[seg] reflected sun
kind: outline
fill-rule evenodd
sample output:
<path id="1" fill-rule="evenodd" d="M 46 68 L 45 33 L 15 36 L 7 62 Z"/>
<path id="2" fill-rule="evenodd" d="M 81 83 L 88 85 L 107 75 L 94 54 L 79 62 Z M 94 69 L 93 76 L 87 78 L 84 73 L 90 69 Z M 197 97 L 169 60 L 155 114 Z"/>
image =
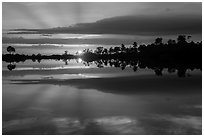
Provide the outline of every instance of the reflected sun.
<path id="1" fill-rule="evenodd" d="M 82 61 L 82 59 L 80 58 L 78 58 L 78 62 L 81 63 Z"/>

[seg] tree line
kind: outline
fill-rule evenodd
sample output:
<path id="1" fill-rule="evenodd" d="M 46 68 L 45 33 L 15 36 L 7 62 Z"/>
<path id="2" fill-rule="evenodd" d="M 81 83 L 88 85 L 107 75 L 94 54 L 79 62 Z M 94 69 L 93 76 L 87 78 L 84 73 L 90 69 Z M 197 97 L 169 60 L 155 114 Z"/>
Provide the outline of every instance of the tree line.
<path id="1" fill-rule="evenodd" d="M 11 54 L 3 54 L 3 61 L 10 62 L 17 62 L 24 61 L 28 59 L 39 62 L 43 59 L 47 59 L 62 60 L 66 62 L 67 60 L 81 58 L 85 65 L 89 65 L 94 62 L 100 68 L 105 66 L 120 67 L 123 71 L 127 67 L 131 67 L 135 72 L 139 68 L 148 68 L 154 70 L 156 75 L 161 76 L 163 68 L 167 68 L 169 73 L 177 71 L 177 76 L 184 77 L 187 69 L 193 70 L 196 69 L 200 69 L 201 71 L 202 65 L 202 42 L 196 42 L 192 41 L 188 42 L 191 36 L 179 35 L 176 40 L 168 40 L 167 43 L 163 43 L 162 38 L 156 38 L 154 42 L 150 44 L 144 45 L 146 44 L 140 44 L 140 45 L 135 42 L 130 46 L 128 47 L 123 44 L 119 46 L 111 47 L 110 48 L 98 47 L 94 50 L 88 49 L 84 49 L 82 54 L 78 54 L 72 55 L 65 51 L 65 53 L 61 55 L 46 55 L 36 54 L 38 55 L 32 54 L 34 55 L 15 54 L 15 49 L 10 46 L 6 50 Z"/>

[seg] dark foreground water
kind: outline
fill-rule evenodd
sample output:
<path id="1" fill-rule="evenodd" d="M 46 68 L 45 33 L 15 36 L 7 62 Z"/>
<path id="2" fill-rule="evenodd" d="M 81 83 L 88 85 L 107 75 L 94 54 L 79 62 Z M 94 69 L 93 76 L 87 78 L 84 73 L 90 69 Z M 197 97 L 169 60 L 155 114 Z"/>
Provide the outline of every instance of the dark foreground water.
<path id="1" fill-rule="evenodd" d="M 131 68 L 127 68 L 123 71 L 119 68 L 96 68 L 92 66 L 86 67 L 79 63 L 70 62 L 68 67 L 57 61 L 50 63 L 50 61 L 33 64 L 34 68 L 27 62 L 21 64 L 17 64 L 17 68 L 12 71 L 8 71 L 3 63 L 3 83 L 2 87 L 3 111 L 2 128 L 3 134 L 94 134 L 202 134 L 202 80 L 201 71 L 187 71 L 188 76 L 184 78 L 180 78 L 175 74 L 170 74 L 166 73 L 162 76 L 158 77 L 151 70 L 139 70 L 135 73 Z"/>

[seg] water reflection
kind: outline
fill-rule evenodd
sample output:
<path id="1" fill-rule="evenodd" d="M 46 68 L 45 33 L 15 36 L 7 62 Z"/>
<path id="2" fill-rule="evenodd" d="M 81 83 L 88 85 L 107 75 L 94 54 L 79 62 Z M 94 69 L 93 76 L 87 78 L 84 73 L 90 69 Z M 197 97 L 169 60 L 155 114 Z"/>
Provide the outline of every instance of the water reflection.
<path id="1" fill-rule="evenodd" d="M 138 69 L 148 69 L 153 70 L 154 74 L 158 76 L 162 76 L 163 74 L 163 70 L 165 69 L 169 70 L 166 72 L 171 73 L 177 73 L 177 76 L 180 77 L 191 76 L 186 74 L 186 73 L 188 70 L 193 71 L 196 69 L 202 70 L 201 69 L 201 67 L 192 65 L 190 64 L 181 64 L 183 65 L 170 64 L 166 66 L 158 65 L 159 66 L 155 65 L 145 64 L 141 62 L 138 60 L 128 60 L 110 59 L 103 59 L 92 61 L 85 61 L 81 58 L 74 59 L 76 63 L 84 64 L 82 65 L 89 67 L 91 64 L 92 66 L 94 65 L 99 68 L 110 67 L 121 68 L 121 70 L 123 70 L 127 67 L 131 68 L 135 73 Z M 10 62 L 7 66 L 7 67 L 10 71 L 15 69 L 16 67 L 16 63 L 14 62 Z M 62 60 L 67 66 L 69 65 L 68 63 L 73 59 L 62 59 Z M 35 60 L 32 61 L 35 62 Z M 41 62 L 39 61 L 38 61 L 39 63 Z M 56 60 L 59 61 L 61 60 Z"/>
<path id="2" fill-rule="evenodd" d="M 182 79 L 178 77 L 191 76 L 186 74 L 187 71 L 194 71 L 194 69 L 201 69 L 201 43 L 190 43 L 184 42 L 184 48 L 180 44 L 180 47 L 174 43 L 166 44 L 162 44 L 158 38 L 156 43 L 146 46 L 142 45 L 139 48 L 136 43 L 131 47 L 127 48 L 123 45 L 119 47 L 110 48 L 109 50 L 99 46 L 96 51 L 86 50 L 84 54 L 70 55 L 67 51 L 61 55 L 31 55 L 7 54 L 3 56 L 3 60 L 9 63 L 7 67 L 12 72 L 4 71 L 9 77 L 3 78 L 3 88 L 2 92 L 3 98 L 3 134 L 201 134 L 202 96 L 202 77 L 200 71 L 193 76 Z M 167 55 L 166 53 L 174 53 L 174 49 L 183 53 L 183 49 L 185 49 L 185 53 L 191 53 L 192 48 L 195 56 L 191 57 L 187 54 L 185 56 L 174 54 Z M 85 69 L 76 70 L 76 66 L 71 70 L 66 68 L 72 67 L 72 60 L 75 64 L 80 64 L 89 69 L 85 71 Z M 24 68 L 21 66 L 22 71 L 15 70 L 16 64 L 24 61 Z M 99 76 L 91 68 L 92 64 L 97 67 L 101 72 Z M 169 73 L 177 73 L 177 77 L 168 75 L 164 75 L 164 69 Z M 154 77 L 147 72 L 146 69 L 152 70 L 156 75 L 161 77 Z M 118 74 L 124 72 L 128 69 L 132 71 L 127 71 L 125 75 L 119 74 L 120 75 L 112 74 L 116 69 Z M 140 70 L 145 71 L 140 75 L 133 75 Z M 54 62 L 55 66 L 45 62 L 44 61 Z M 64 62 L 65 66 L 61 66 L 60 61 Z M 105 71 L 110 73 L 105 76 Z M 32 62 L 36 68 L 32 68 Z M 30 66 L 31 70 L 25 69 Z M 25 62 L 28 59 L 30 63 Z M 11 74 L 15 74 L 15 77 Z M 89 72 L 89 74 L 84 73 Z"/>
<path id="3" fill-rule="evenodd" d="M 77 61 L 77 63 L 82 63 L 83 60 L 80 58 L 78 58 Z"/>
<path id="4" fill-rule="evenodd" d="M 47 118 L 49 119 L 44 118 L 40 119 L 36 118 L 29 118 L 17 120 L 13 120 L 8 122 L 5 122 L 3 126 L 3 134 L 14 134 L 18 133 L 28 134 L 26 133 L 33 134 L 54 134 L 67 135 L 71 135 L 75 134 L 80 135 L 86 134 L 87 135 L 103 135 L 107 134 L 112 135 L 122 135 L 126 134 L 142 135 L 163 134 L 170 135 L 182 134 L 184 135 L 197 134 L 201 134 L 201 117 L 191 117 L 189 116 L 177 117 L 165 115 L 159 115 L 155 116 L 153 115 L 148 117 L 133 118 L 135 117 L 119 116 L 103 117 L 92 119 L 87 119 L 81 122 L 79 119 L 70 117 L 65 117 Z M 46 130 L 38 130 L 41 128 L 45 128 L 46 126 Z M 151 125 L 151 123 L 157 124 L 155 126 Z M 18 126 L 20 123 L 20 127 Z"/>
<path id="5" fill-rule="evenodd" d="M 19 62 L 23 62 L 26 60 L 32 60 L 34 63 L 36 60 L 40 63 L 42 59 L 46 60 L 50 59 L 59 61 L 61 60 L 65 62 L 65 65 L 68 65 L 68 63 L 71 59 L 75 59 L 77 63 L 82 63 L 87 66 L 94 63 L 98 68 L 102 68 L 106 66 L 120 68 L 123 70 L 127 67 L 131 67 L 135 72 L 139 68 L 143 69 L 147 68 L 153 70 L 157 76 L 163 76 L 162 70 L 167 68 L 169 73 L 177 72 L 177 77 L 186 77 L 186 70 L 202 69 L 202 42 L 198 42 L 196 43 L 192 41 L 190 42 L 187 41 L 188 37 L 184 35 L 178 35 L 177 42 L 174 40 L 170 40 L 166 43 L 162 43 L 162 38 L 157 38 L 153 43 L 145 45 L 139 45 L 135 41 L 132 46 L 126 47 L 123 43 L 121 46 L 109 47 L 111 48 L 97 47 L 94 51 L 91 49 L 84 49 L 82 53 L 82 51 L 78 51 L 75 55 L 69 54 L 67 50 L 65 50 L 64 54 L 41 55 L 41 54 L 34 55 L 15 54 L 11 54 L 11 51 L 15 52 L 14 48 L 10 46 L 7 49 L 10 54 L 3 54 L 3 61 L 8 62 L 14 62 L 18 63 Z M 13 70 L 11 66 L 8 66 L 9 70 Z"/>
<path id="6" fill-rule="evenodd" d="M 10 71 L 16 68 L 16 64 L 12 63 L 8 64 L 10 65 L 7 65 L 8 70 L 10 70 Z"/>
<path id="7" fill-rule="evenodd" d="M 21 84 L 3 84 L 3 134 L 89 134 L 201 134 L 201 119 L 202 109 L 201 82 L 200 78 L 193 77 L 190 79 L 171 78 L 159 77 L 159 80 L 154 78 L 150 79 L 150 77 L 122 78 L 99 79 L 95 78 L 91 79 L 75 79 L 65 80 L 66 76 L 57 80 L 50 76 L 48 77 L 44 77 L 40 80 L 24 78 L 15 82 L 21 82 Z M 129 85 L 124 85 L 127 80 Z M 19 92 L 15 92 L 17 88 Z"/>
<path id="8" fill-rule="evenodd" d="M 32 79 L 32 78 L 28 79 L 24 78 L 25 79 L 13 79 L 10 81 L 14 84 L 22 85 L 29 84 L 39 84 L 62 85 L 66 86 L 67 85 L 71 85 L 77 87 L 81 89 L 96 89 L 100 91 L 107 92 L 109 92 L 119 94 L 152 94 L 156 93 L 163 94 L 169 93 L 170 94 L 183 94 L 200 93 L 200 92 L 202 88 L 202 80 L 201 76 L 196 75 L 193 77 L 185 80 L 169 76 L 158 78 L 156 79 L 150 75 L 144 76 L 143 75 L 137 76 L 124 76 L 106 77 L 102 77 L 95 75 L 96 76 L 92 75 L 88 74 L 90 75 L 83 75 L 87 77 L 85 77 L 76 79 L 71 78 L 71 79 L 63 77 L 63 75 L 59 76 L 63 78 L 55 77 L 51 79 L 42 79 L 36 78 Z M 181 89 L 183 90 L 178 90 Z"/>

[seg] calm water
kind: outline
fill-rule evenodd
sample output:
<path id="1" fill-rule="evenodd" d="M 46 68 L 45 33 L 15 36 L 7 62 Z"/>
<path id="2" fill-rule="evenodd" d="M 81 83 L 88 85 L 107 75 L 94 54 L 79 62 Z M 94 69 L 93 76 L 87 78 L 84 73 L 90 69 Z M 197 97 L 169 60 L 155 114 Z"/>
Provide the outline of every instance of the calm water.
<path id="1" fill-rule="evenodd" d="M 202 80 L 201 71 L 197 70 L 192 72 L 188 71 L 188 77 L 184 78 L 180 78 L 173 74 L 164 73 L 162 77 L 155 76 L 154 72 L 150 70 L 139 70 L 135 72 L 130 68 L 125 69 L 105 67 L 106 68 L 96 68 L 94 64 L 88 67 L 83 65 L 83 63 L 75 60 L 70 61 L 67 66 L 63 61 L 42 61 L 41 63 L 28 61 L 17 64 L 16 70 L 8 71 L 6 67 L 7 63 L 3 62 L 3 73 L 2 71 L 3 81 L 2 95 L 3 103 L 3 134 L 201 134 L 202 126 Z M 30 50 L 22 49 L 28 52 Z M 43 50 L 36 50 L 42 52 Z"/>

